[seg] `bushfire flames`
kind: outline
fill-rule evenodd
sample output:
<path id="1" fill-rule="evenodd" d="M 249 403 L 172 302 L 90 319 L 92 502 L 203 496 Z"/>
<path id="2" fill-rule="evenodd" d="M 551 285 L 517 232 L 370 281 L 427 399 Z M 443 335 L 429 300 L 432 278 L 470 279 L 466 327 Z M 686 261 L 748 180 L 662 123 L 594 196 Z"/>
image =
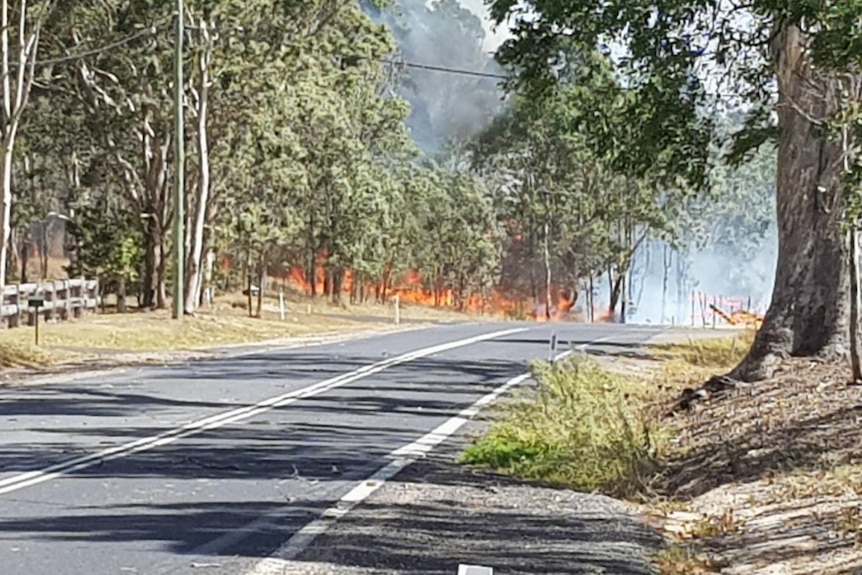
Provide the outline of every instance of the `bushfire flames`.
<path id="1" fill-rule="evenodd" d="M 550 312 L 544 302 L 536 305 L 530 297 L 517 297 L 497 289 L 488 290 L 485 294 L 469 293 L 462 295 L 450 288 L 436 288 L 415 271 L 409 271 L 398 281 L 388 277 L 384 285 L 368 282 L 363 285 L 354 285 L 354 274 L 347 269 L 341 282 L 341 293 L 361 300 L 377 297 L 388 300 L 397 295 L 402 303 L 439 307 L 450 307 L 474 313 L 530 318 L 536 321 L 563 321 L 569 319 L 577 300 L 577 291 L 554 286 L 551 292 L 557 299 L 551 303 Z M 308 293 L 322 294 L 329 289 L 325 270 L 321 267 L 316 268 L 314 284 L 306 277 L 306 273 L 298 266 L 290 270 L 287 278 L 293 286 Z M 614 316 L 609 312 L 595 313 L 595 321 L 610 322 Z"/>

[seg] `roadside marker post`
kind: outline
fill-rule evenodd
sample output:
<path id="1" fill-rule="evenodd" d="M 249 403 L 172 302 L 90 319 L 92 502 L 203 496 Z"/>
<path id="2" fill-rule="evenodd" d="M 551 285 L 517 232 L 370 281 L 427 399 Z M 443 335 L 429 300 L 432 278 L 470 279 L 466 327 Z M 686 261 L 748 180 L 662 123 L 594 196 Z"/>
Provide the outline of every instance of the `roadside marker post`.
<path id="1" fill-rule="evenodd" d="M 28 298 L 28 305 L 31 309 L 35 328 L 35 345 L 39 346 L 39 310 L 44 304 L 44 296 L 35 295 Z"/>
<path id="2" fill-rule="evenodd" d="M 553 332 L 549 341 L 549 350 L 548 363 L 554 363 L 554 358 L 556 354 L 557 346 L 557 336 L 556 332 Z"/>

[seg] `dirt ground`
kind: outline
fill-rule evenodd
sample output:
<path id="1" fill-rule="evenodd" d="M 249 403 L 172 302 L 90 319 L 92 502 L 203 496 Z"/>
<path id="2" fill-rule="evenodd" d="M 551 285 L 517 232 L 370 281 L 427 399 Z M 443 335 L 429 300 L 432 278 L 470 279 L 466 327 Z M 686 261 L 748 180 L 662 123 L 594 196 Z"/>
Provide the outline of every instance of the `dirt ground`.
<path id="1" fill-rule="evenodd" d="M 673 437 L 662 455 L 664 470 L 653 486 L 651 496 L 641 507 L 651 524 L 664 530 L 675 543 L 657 559 L 663 574 L 704 573 L 775 575 L 802 575 L 862 574 L 862 386 L 850 385 L 849 365 L 795 358 L 768 381 L 737 387 L 725 396 L 694 404 L 692 410 L 662 415 L 662 423 L 674 430 Z M 681 387 L 703 382 L 710 369 L 683 374 L 654 359 L 639 357 L 618 360 L 608 367 L 634 374 L 662 390 L 664 407 Z"/>

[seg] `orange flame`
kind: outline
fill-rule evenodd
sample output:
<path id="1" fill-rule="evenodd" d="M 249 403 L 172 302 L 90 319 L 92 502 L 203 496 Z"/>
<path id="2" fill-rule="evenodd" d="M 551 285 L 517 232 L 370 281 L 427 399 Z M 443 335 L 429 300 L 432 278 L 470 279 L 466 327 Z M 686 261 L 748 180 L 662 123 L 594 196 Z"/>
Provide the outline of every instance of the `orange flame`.
<path id="1" fill-rule="evenodd" d="M 545 321 L 545 313 L 532 305 L 530 298 L 514 296 L 498 288 L 490 289 L 483 293 L 467 292 L 460 294 L 452 288 L 435 286 L 433 281 L 424 279 L 422 275 L 414 270 L 409 270 L 394 279 L 387 269 L 379 282 L 366 282 L 363 286 L 365 295 L 373 297 L 380 294 L 385 300 L 397 295 L 402 303 L 435 307 L 450 307 L 460 309 L 467 312 L 516 317 L 523 317 L 526 310 L 533 309 L 532 317 L 539 321 Z M 552 321 L 562 321 L 575 304 L 577 293 L 559 289 L 559 297 L 551 309 Z M 285 280 L 290 282 L 294 287 L 310 293 L 312 286 L 303 269 L 299 267 L 292 267 L 286 275 Z M 346 269 L 341 280 L 341 290 L 343 294 L 351 294 L 354 289 L 354 274 Z M 326 279 L 326 272 L 323 266 L 318 266 L 315 270 L 315 293 L 322 294 Z"/>
<path id="2" fill-rule="evenodd" d="M 597 315 L 594 313 L 595 321 L 598 323 L 615 323 L 617 320 L 617 314 L 611 308 L 607 308 Z"/>
<path id="3" fill-rule="evenodd" d="M 543 303 L 536 306 L 532 315 L 535 320 L 540 322 L 551 321 L 562 321 L 568 318 L 570 312 L 574 307 L 577 300 L 577 292 L 564 289 L 559 289 L 556 303 L 550 306 L 550 313 L 547 305 Z"/>
<path id="4" fill-rule="evenodd" d="M 557 294 L 556 301 L 551 302 L 549 315 L 545 303 L 536 305 L 532 298 L 498 287 L 477 293 L 466 290 L 461 294 L 449 287 L 437 286 L 433 280 L 426 279 L 417 271 L 409 270 L 395 278 L 389 265 L 380 278 L 356 286 L 356 294 L 366 298 L 388 300 L 397 295 L 402 303 L 435 307 L 449 307 L 468 312 L 510 317 L 531 318 L 535 321 L 584 321 L 573 313 L 578 297 L 577 291 L 556 286 L 551 290 Z M 284 280 L 295 288 L 310 293 L 322 295 L 333 288 L 328 284 L 325 266 L 327 257 L 322 253 L 317 259 L 312 282 L 303 267 L 296 266 L 285 270 Z M 349 269 L 344 271 L 340 279 L 342 295 L 354 294 L 355 273 Z M 233 267 L 229 255 L 222 258 L 222 268 L 226 273 Z M 611 314 L 605 313 L 599 316 L 598 321 L 611 321 Z"/>

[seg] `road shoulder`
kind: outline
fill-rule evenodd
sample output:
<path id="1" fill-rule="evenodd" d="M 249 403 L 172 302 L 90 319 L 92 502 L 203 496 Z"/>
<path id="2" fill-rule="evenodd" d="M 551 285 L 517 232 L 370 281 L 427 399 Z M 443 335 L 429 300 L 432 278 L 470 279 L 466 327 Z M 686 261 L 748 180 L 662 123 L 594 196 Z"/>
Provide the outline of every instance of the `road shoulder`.
<path id="1" fill-rule="evenodd" d="M 482 431 L 486 423 L 479 420 L 469 422 L 461 431 L 427 456 L 406 468 L 328 529 L 292 561 L 272 561 L 277 573 L 335 575 L 456 574 L 459 563 L 493 566 L 495 573 L 510 575 L 545 573 L 634 575 L 652 573 L 648 556 L 663 546 L 663 539 L 643 522 L 632 507 L 606 496 L 537 487 L 503 476 L 457 464 L 456 459 L 469 437 Z"/>
<path id="2" fill-rule="evenodd" d="M 268 352 L 277 349 L 291 349 L 318 346 L 359 340 L 398 333 L 426 330 L 442 324 L 423 323 L 410 325 L 389 326 L 359 331 L 333 332 L 312 336 L 281 338 L 253 342 L 203 347 L 189 350 L 126 352 L 120 350 L 114 353 L 109 350 L 99 350 L 102 356 L 91 359 L 62 362 L 38 369 L 30 367 L 9 368 L 0 370 L 0 386 L 17 384 L 32 385 L 63 384 L 104 375 L 121 373 L 130 368 L 149 366 L 167 366 L 218 359 L 234 358 Z"/>

